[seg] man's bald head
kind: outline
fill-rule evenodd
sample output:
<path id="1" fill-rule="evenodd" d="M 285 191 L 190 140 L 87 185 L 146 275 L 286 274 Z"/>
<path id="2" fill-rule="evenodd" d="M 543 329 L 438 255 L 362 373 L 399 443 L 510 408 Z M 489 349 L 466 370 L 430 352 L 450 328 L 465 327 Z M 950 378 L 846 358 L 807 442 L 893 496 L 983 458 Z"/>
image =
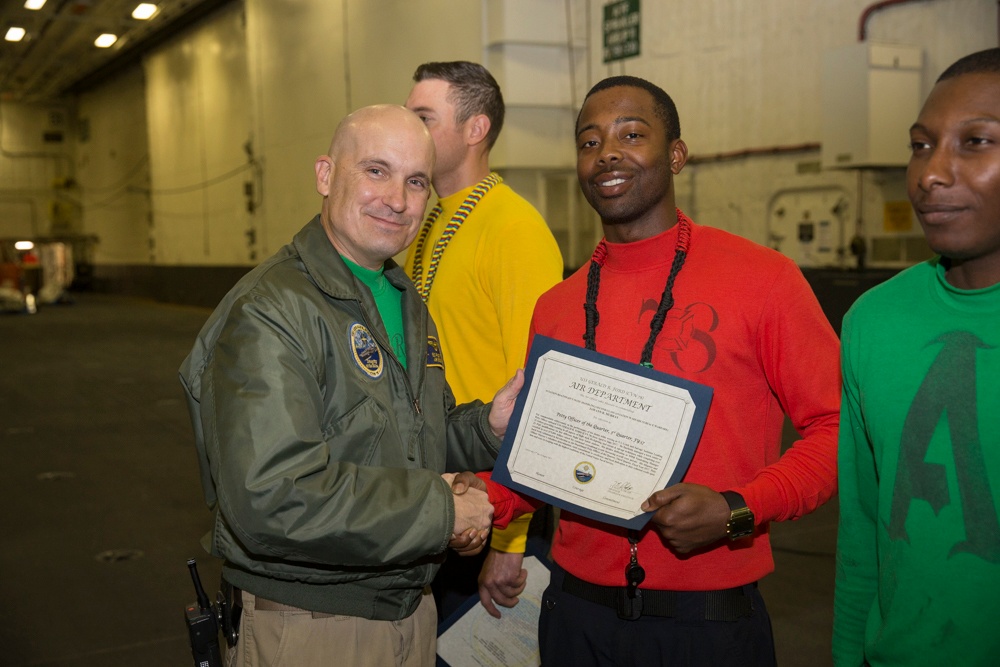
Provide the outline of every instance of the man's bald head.
<path id="1" fill-rule="evenodd" d="M 327 155 L 318 157 L 315 166 L 317 191 L 324 197 L 321 220 L 331 242 L 341 255 L 366 268 L 377 269 L 388 259 L 407 247 L 416 235 L 430 194 L 431 174 L 435 159 L 433 140 L 423 123 L 414 113 L 398 105 L 377 105 L 360 109 L 346 116 L 337 127 Z"/>
<path id="2" fill-rule="evenodd" d="M 391 104 L 381 104 L 361 108 L 345 116 L 337 126 L 329 148 L 329 156 L 335 158 L 338 153 L 346 149 L 355 147 L 359 137 L 363 137 L 373 132 L 380 133 L 401 133 L 412 131 L 425 136 L 433 151 L 433 141 L 426 127 L 416 114 L 402 106 Z"/>

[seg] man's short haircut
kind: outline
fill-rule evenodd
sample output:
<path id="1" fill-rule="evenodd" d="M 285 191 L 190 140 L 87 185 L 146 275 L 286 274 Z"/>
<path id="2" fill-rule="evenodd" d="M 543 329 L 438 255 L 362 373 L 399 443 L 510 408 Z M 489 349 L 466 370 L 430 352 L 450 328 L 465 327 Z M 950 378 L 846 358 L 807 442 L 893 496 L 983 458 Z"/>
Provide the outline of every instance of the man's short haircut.
<path id="1" fill-rule="evenodd" d="M 945 70 L 936 81 L 939 82 L 965 74 L 989 73 L 1000 74 L 1000 48 L 991 48 L 962 57 Z"/>
<path id="2" fill-rule="evenodd" d="M 672 99 L 662 88 L 642 78 L 625 75 L 608 77 L 594 85 L 589 91 L 584 99 L 584 103 L 594 93 L 614 87 L 629 87 L 640 88 L 650 93 L 654 101 L 654 112 L 664 123 L 668 142 L 679 139 L 681 135 L 679 117 L 676 107 Z M 577 129 L 579 126 L 579 113 L 577 119 Z"/>
<path id="3" fill-rule="evenodd" d="M 413 75 L 413 81 L 418 82 L 429 79 L 445 80 L 451 87 L 447 100 L 456 107 L 456 124 L 462 124 L 474 115 L 485 114 L 490 122 L 490 128 L 486 138 L 488 148 L 492 148 L 501 131 L 504 122 L 505 106 L 499 85 L 487 69 L 479 64 L 466 61 L 452 61 L 450 62 L 431 62 L 420 65 Z"/>

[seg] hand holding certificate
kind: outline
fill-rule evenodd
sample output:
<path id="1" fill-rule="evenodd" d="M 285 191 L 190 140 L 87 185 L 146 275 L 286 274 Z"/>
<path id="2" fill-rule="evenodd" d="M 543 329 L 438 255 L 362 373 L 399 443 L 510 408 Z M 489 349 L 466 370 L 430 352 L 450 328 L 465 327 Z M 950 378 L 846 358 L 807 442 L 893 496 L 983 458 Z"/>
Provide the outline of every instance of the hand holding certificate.
<path id="1" fill-rule="evenodd" d="M 703 429 L 712 395 L 712 388 L 542 336 L 535 336 L 525 373 L 525 385 L 519 396 L 492 477 L 499 483 L 583 516 L 626 527 L 639 528 L 650 518 L 639 506 L 654 492 L 683 479 Z"/>

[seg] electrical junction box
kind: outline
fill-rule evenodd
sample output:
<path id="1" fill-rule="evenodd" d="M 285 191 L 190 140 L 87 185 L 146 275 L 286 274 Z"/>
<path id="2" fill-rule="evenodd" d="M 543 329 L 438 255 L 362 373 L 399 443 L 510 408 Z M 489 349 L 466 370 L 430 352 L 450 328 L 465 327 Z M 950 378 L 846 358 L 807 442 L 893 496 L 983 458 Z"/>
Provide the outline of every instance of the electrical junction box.
<path id="1" fill-rule="evenodd" d="M 909 128 L 917 119 L 922 101 L 923 55 L 919 47 L 861 42 L 825 52 L 823 59 L 822 91 L 823 127 L 821 159 L 823 168 L 905 167 L 909 159 Z"/>

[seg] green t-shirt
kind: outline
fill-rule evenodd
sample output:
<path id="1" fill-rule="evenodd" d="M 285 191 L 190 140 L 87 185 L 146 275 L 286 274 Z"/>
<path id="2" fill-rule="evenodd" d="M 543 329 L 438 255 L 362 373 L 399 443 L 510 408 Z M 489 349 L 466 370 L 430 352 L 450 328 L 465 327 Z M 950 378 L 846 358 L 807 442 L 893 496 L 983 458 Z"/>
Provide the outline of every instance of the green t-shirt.
<path id="1" fill-rule="evenodd" d="M 357 278 L 369 288 L 371 292 L 389 338 L 390 344 L 396 357 L 405 369 L 407 365 L 407 361 L 401 302 L 402 294 L 384 275 L 384 267 L 374 271 L 361 266 L 341 255 L 348 267 Z"/>
<path id="2" fill-rule="evenodd" d="M 833 645 L 836 666 L 885 666 L 996 665 L 1000 647 L 996 621 L 1000 614 L 1000 349 L 1000 285 L 980 290 L 960 290 L 948 284 L 939 261 L 933 260 L 911 268 L 863 295 L 845 316 L 842 335 L 843 399 L 839 447 L 840 523 L 838 545 Z"/>

